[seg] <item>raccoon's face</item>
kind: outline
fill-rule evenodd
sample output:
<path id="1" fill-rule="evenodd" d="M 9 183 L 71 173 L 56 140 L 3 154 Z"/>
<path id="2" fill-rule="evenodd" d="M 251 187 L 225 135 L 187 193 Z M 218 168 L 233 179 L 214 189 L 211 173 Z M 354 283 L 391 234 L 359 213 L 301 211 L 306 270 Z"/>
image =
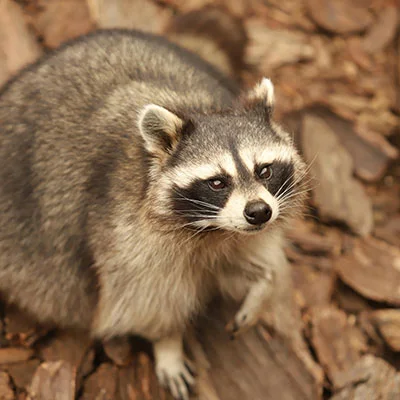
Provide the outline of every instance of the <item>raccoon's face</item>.
<path id="1" fill-rule="evenodd" d="M 139 124 L 147 149 L 156 156 L 158 168 L 154 169 L 152 173 L 153 181 L 160 203 L 158 207 L 159 213 L 169 217 L 173 216 L 183 226 L 199 229 L 218 229 L 247 233 L 261 231 L 279 219 L 283 219 L 300 207 L 303 197 L 299 185 L 304 173 L 304 165 L 287 134 L 281 131 L 271 120 L 273 101 L 273 87 L 269 80 L 264 79 L 260 85 L 256 86 L 247 96 L 247 106 L 237 108 L 226 114 L 202 115 L 191 115 L 189 123 L 164 108 L 153 105 L 146 106 L 142 113 Z"/>

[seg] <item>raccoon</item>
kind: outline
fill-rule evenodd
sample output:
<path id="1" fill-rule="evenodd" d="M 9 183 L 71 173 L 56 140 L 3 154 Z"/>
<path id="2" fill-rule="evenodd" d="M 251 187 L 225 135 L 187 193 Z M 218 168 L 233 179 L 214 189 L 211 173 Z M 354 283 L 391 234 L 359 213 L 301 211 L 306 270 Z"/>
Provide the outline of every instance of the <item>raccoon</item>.
<path id="1" fill-rule="evenodd" d="M 285 261 L 282 245 L 286 225 L 301 210 L 304 194 L 302 188 L 305 167 L 288 134 L 273 122 L 274 90 L 271 81 L 265 78 L 251 90 L 241 93 L 235 83 L 197 56 L 161 37 L 131 31 L 112 30 L 97 32 L 71 42 L 43 58 L 6 84 L 0 93 L 0 290 L 5 299 L 32 314 L 40 323 L 89 331 L 94 338 L 106 339 L 131 334 L 141 335 L 154 343 L 157 377 L 177 399 L 188 399 L 190 387 L 195 384 L 195 366 L 184 354 L 182 337 L 188 325 L 215 295 L 220 294 L 244 300 L 230 327 L 234 334 L 255 323 L 274 289 L 274 274 Z"/>

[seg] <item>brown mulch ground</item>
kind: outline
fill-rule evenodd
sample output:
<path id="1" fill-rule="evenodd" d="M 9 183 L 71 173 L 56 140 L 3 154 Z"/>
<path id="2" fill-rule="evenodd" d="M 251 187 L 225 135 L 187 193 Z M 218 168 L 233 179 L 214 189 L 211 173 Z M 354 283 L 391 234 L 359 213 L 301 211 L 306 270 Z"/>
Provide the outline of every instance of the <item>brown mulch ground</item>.
<path id="1" fill-rule="evenodd" d="M 215 305 L 209 321 L 200 325 L 197 342 L 190 347 L 200 366 L 199 398 L 221 400 L 252 399 L 363 399 L 400 399 L 400 191 L 400 33 L 400 5 L 394 0 L 221 0 L 212 2 L 205 0 L 17 0 L 0 0 L 0 85 L 23 66 L 66 40 L 98 28 L 125 27 L 160 33 L 174 15 L 196 9 L 210 3 L 223 5 L 230 13 L 242 18 L 250 40 L 245 60 L 254 67 L 242 73 L 245 84 L 252 84 L 261 76 L 269 76 L 276 85 L 277 117 L 293 134 L 316 181 L 304 221 L 298 222 L 291 231 L 287 254 L 291 262 L 296 304 L 302 315 L 302 334 L 307 347 L 297 352 L 277 335 L 260 326 L 230 343 L 223 328 L 225 319 L 229 318 L 229 306 Z M 4 306 L 1 311 L 0 328 L 0 400 L 44 399 L 48 400 L 165 399 L 170 397 L 157 385 L 147 344 L 137 341 L 114 341 L 102 346 L 74 333 L 44 331 L 15 309 Z"/>

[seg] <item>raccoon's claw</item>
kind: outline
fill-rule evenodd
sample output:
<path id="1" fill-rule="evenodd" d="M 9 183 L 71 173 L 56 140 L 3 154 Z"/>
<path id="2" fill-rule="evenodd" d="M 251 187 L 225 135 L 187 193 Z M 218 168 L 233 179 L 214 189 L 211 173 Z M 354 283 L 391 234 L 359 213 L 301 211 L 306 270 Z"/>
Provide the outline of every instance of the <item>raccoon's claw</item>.
<path id="1" fill-rule="evenodd" d="M 245 310 L 240 309 L 235 316 L 233 320 L 228 323 L 225 328 L 230 335 L 230 339 L 233 340 L 240 334 L 254 325 L 255 325 L 258 319 L 257 316 L 251 316 L 245 312 Z"/>
<path id="2" fill-rule="evenodd" d="M 194 392 L 194 388 L 196 381 L 196 371 L 193 363 L 187 359 L 183 360 L 178 360 L 168 365 L 159 366 L 156 368 L 156 372 L 158 379 L 162 386 L 169 389 L 171 393 L 176 400 L 189 400 L 189 396 L 191 392 Z"/>

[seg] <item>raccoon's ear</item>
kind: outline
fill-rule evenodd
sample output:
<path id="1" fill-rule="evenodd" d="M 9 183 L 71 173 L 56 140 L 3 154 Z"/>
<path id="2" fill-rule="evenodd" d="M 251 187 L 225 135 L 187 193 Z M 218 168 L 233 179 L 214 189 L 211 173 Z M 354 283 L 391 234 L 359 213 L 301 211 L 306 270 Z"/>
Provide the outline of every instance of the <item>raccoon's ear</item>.
<path id="1" fill-rule="evenodd" d="M 173 113 L 162 107 L 154 104 L 149 104 L 144 107 L 140 113 L 138 123 L 141 134 L 144 140 L 146 149 L 152 154 L 160 156 L 164 156 L 171 153 L 175 148 L 178 142 L 180 133 L 183 126 L 183 121 Z"/>
<path id="2" fill-rule="evenodd" d="M 262 107 L 267 113 L 267 117 L 271 117 L 273 113 L 275 101 L 274 91 L 274 87 L 270 79 L 266 78 L 263 78 L 260 83 L 256 85 L 247 93 L 246 98 L 246 103 L 250 106 Z"/>

